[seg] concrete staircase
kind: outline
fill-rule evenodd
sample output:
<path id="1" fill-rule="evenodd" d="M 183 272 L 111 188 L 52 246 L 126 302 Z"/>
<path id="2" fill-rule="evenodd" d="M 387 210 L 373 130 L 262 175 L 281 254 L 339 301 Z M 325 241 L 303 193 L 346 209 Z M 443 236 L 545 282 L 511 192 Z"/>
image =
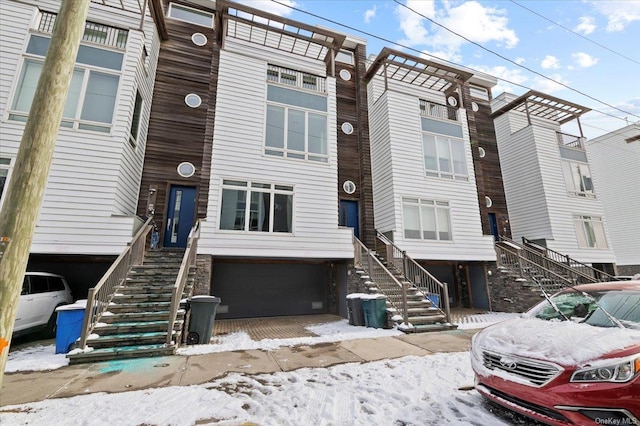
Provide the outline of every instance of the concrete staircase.
<path id="1" fill-rule="evenodd" d="M 409 327 L 399 327 L 403 332 L 410 333 L 448 330 L 458 328 L 453 324 L 447 323 L 445 314 L 437 307 L 417 288 L 409 281 L 392 265 L 376 254 L 381 263 L 389 270 L 401 284 L 408 284 L 407 295 L 407 304 Z M 387 324 L 391 325 L 395 322 L 403 323 L 402 315 L 403 297 L 401 288 L 391 278 L 387 278 L 378 275 L 374 281 L 363 268 L 355 268 L 363 287 L 371 293 L 381 293 L 387 297 Z"/>
<path id="2" fill-rule="evenodd" d="M 72 352 L 67 355 L 71 364 L 129 358 L 161 356 L 173 354 L 176 347 L 175 342 L 181 341 L 185 313 L 183 309 L 179 310 L 173 330 L 172 345 L 166 345 L 168 331 L 172 292 L 184 254 L 184 249 L 165 249 L 147 252 L 142 265 L 134 266 L 129 272 L 123 285 L 118 288 L 107 310 L 102 316 L 93 333 L 87 340 L 87 346 L 94 349 L 77 354 Z M 189 277 L 182 298 L 190 297 L 195 279 L 195 269 L 193 266 L 189 272 Z"/>

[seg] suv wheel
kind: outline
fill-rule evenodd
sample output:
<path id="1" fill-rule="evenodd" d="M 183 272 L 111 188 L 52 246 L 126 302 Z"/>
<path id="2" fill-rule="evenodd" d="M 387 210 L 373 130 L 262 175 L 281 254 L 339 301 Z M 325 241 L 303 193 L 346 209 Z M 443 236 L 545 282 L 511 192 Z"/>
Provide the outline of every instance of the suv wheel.
<path id="1" fill-rule="evenodd" d="M 45 332 L 48 337 L 55 337 L 56 335 L 57 321 L 57 312 L 54 310 L 48 322 L 46 327 Z"/>

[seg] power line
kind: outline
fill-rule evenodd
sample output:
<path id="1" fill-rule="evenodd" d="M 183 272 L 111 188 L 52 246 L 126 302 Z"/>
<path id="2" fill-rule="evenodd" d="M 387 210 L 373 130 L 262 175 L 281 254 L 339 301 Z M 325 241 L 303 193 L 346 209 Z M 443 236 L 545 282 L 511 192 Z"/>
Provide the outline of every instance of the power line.
<path id="1" fill-rule="evenodd" d="M 640 64 L 640 61 L 638 61 L 614 50 L 587 37 L 565 26 L 546 17 L 531 9 L 530 9 L 514 0 L 509 0 L 514 4 L 520 7 L 561 28 L 591 43 L 596 45 L 617 55 L 621 57 L 637 64 Z"/>
<path id="2" fill-rule="evenodd" d="M 280 5 L 299 12 L 316 18 L 367 36 L 373 38 L 383 41 L 392 45 L 396 45 L 411 51 L 417 52 L 418 54 L 430 57 L 451 65 L 468 69 L 477 73 L 485 73 L 474 69 L 424 52 L 418 49 L 409 46 L 403 45 L 399 43 L 383 37 L 325 17 L 276 0 L 270 0 L 273 2 Z M 529 87 L 509 80 L 505 78 L 500 78 L 500 80 L 512 85 L 528 90 L 533 90 Z M 593 109 L 590 110 L 622 121 L 626 121 L 624 119 L 609 113 Z M 620 110 L 624 113 L 630 115 L 640 118 L 633 114 Z M 598 100 L 599 99 L 591 98 L 607 106 L 607 104 Z"/>
<path id="3" fill-rule="evenodd" d="M 500 58 L 543 78 L 566 88 L 588 98 L 625 114 L 636 117 L 640 119 L 640 116 L 634 114 L 614 106 L 606 102 L 600 100 L 577 89 L 572 88 L 566 84 L 549 77 L 537 71 L 516 62 L 507 57 L 484 46 L 456 32 L 402 3 L 398 0 L 392 0 L 397 4 L 407 9 L 438 26 L 476 46 Z"/>

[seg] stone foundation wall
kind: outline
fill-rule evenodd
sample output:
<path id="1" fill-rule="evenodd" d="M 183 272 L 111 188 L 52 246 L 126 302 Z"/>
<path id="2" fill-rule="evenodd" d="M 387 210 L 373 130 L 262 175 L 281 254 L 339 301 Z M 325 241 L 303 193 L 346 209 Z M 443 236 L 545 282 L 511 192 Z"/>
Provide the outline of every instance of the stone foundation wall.
<path id="1" fill-rule="evenodd" d="M 492 310 L 498 312 L 512 312 L 517 313 L 525 311 L 542 300 L 541 292 L 536 290 L 536 285 L 508 271 L 504 271 L 497 268 L 493 265 L 488 272 L 488 284 L 490 301 Z"/>
<path id="2" fill-rule="evenodd" d="M 210 295 L 211 288 L 212 266 L 212 257 L 209 255 L 198 255 L 196 261 L 196 275 L 195 284 L 193 292 L 193 295 Z"/>
<path id="3" fill-rule="evenodd" d="M 617 268 L 617 275 L 624 276 L 632 276 L 636 274 L 640 273 L 640 265 L 617 265 L 616 270 Z"/>

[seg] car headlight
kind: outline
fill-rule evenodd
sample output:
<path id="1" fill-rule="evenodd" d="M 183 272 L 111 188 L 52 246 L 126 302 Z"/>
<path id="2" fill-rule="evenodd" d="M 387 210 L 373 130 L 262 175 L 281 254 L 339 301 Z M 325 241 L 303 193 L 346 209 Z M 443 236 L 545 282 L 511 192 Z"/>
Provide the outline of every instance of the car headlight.
<path id="1" fill-rule="evenodd" d="M 622 383 L 630 381 L 634 376 L 640 372 L 640 357 L 633 357 L 614 364 L 590 367 L 578 370 L 573 374 L 570 381 L 573 382 L 617 382 Z"/>

